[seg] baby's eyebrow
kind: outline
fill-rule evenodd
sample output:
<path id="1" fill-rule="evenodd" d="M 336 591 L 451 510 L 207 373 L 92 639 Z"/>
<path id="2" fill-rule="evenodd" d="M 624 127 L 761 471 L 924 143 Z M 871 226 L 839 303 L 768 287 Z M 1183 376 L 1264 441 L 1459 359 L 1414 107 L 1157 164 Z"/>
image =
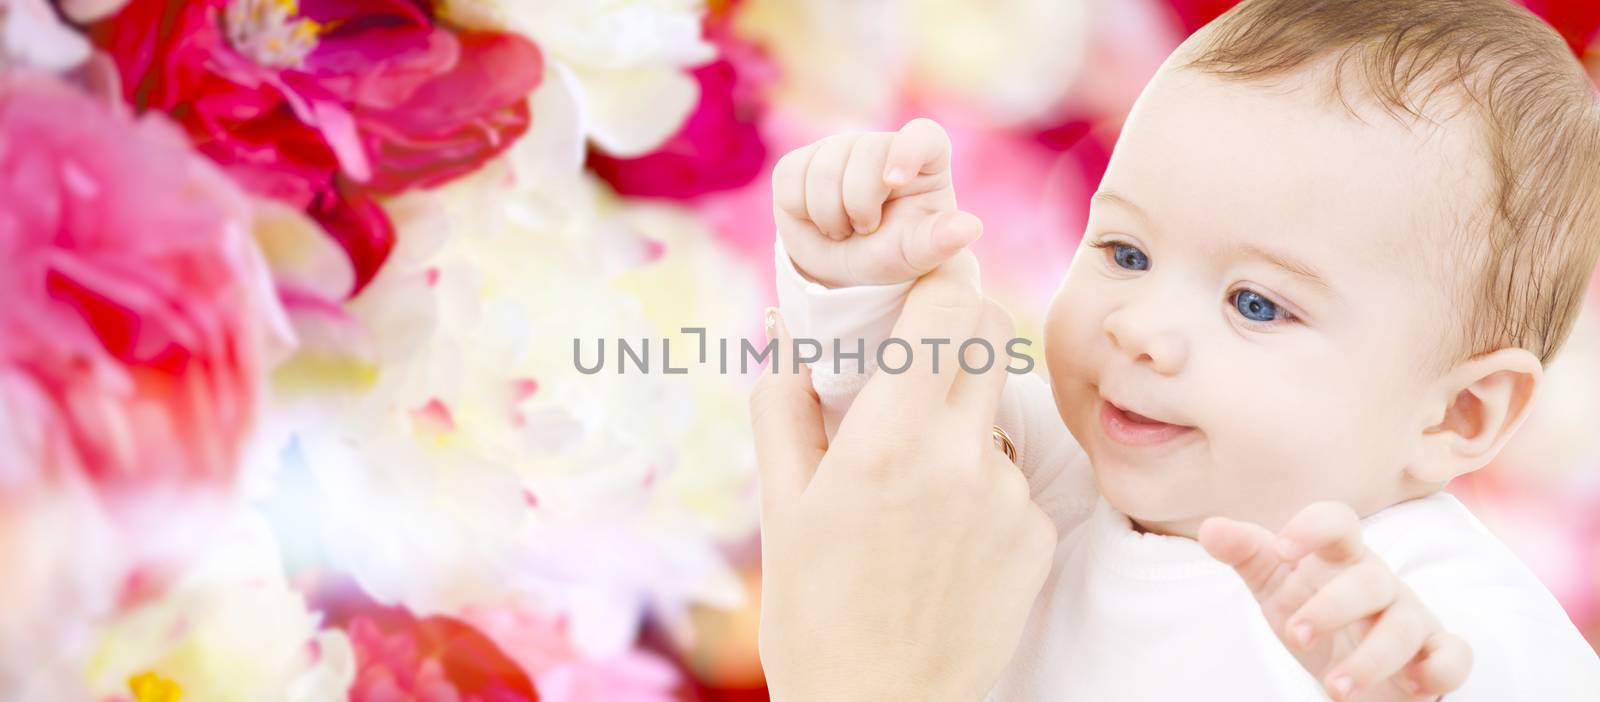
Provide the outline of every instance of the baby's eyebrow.
<path id="1" fill-rule="evenodd" d="M 1326 293 L 1333 294 L 1334 290 L 1323 275 L 1313 266 L 1290 256 L 1250 243 L 1240 243 L 1234 245 L 1231 250 L 1237 257 L 1256 258 L 1296 276 L 1316 286 Z M 1141 219 L 1146 226 L 1151 226 L 1151 218 L 1141 207 L 1126 197 L 1114 191 L 1103 189 L 1093 194 L 1091 200 L 1115 205 L 1128 210 Z"/>
<path id="2" fill-rule="evenodd" d="M 1249 243 L 1240 243 L 1233 246 L 1233 250 L 1238 256 L 1257 258 L 1299 277 L 1317 286 L 1326 292 L 1333 293 L 1332 287 L 1317 269 L 1306 263 L 1283 254 Z"/>
<path id="3" fill-rule="evenodd" d="M 1328 285 L 1328 280 L 1313 265 L 1282 253 L 1248 243 L 1241 243 L 1232 247 L 1232 253 L 1239 257 L 1252 257 L 1266 262 L 1295 275 L 1320 288 L 1324 293 L 1333 294 L 1333 286 Z M 1111 203 L 1126 209 L 1143 221 L 1147 228 L 1150 224 L 1150 215 L 1140 206 L 1114 190 L 1098 190 L 1089 200 Z"/>
<path id="4" fill-rule="evenodd" d="M 1130 211 L 1141 219 L 1146 226 L 1150 226 L 1150 217 L 1140 206 L 1118 193 L 1110 190 L 1102 189 L 1092 194 L 1091 201 L 1095 201 L 1114 204 Z"/>

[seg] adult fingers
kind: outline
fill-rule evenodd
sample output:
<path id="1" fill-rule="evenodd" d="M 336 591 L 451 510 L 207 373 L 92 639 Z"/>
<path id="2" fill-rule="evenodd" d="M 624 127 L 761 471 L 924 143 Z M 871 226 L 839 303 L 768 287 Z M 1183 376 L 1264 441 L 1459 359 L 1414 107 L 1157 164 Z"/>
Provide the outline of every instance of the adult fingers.
<path id="1" fill-rule="evenodd" d="M 950 141 L 944 129 L 934 121 L 926 118 L 914 118 L 895 133 L 891 142 L 883 174 L 884 181 L 892 187 L 899 187 L 912 181 L 917 175 L 939 173 L 949 169 L 951 152 Z"/>
<path id="2" fill-rule="evenodd" d="M 855 406 L 865 404 L 870 408 L 861 413 L 869 416 L 895 418 L 912 426 L 921 425 L 923 419 L 946 401 L 958 368 L 953 341 L 973 335 L 984 310 L 975 256 L 966 255 L 953 257 L 916 281 L 910 290 L 898 320 L 880 355 L 884 362 L 855 400 Z M 896 345 L 904 355 L 904 361 L 896 365 L 896 354 L 886 350 Z"/>
<path id="3" fill-rule="evenodd" d="M 1313 552 L 1331 563 L 1355 563 L 1364 552 L 1359 516 L 1348 505 L 1335 501 L 1323 501 L 1309 505 L 1293 517 L 1279 532 L 1279 550 L 1284 559 L 1294 562 Z"/>
<path id="4" fill-rule="evenodd" d="M 1014 335 L 1015 325 L 1011 315 L 997 303 L 986 299 L 976 335 L 967 338 L 954 340 L 958 365 L 948 400 L 951 404 L 970 416 L 979 429 L 989 429 L 993 424 L 1004 387 L 1007 373 L 1003 350 L 1007 341 Z"/>
<path id="5" fill-rule="evenodd" d="M 979 466 L 989 488 L 990 508 L 1011 518 L 1011 529 L 1002 533 L 1006 548 L 996 550 L 992 555 L 996 562 L 1018 558 L 1034 560 L 1041 567 L 1029 581 L 1034 584 L 1031 594 L 1037 594 L 1037 587 L 1048 574 L 1054 548 L 1057 543 L 1057 530 L 1054 522 L 1032 499 L 1031 488 L 1026 476 L 997 446 L 985 453 Z"/>
<path id="6" fill-rule="evenodd" d="M 802 363 L 794 373 L 794 363 L 785 363 L 785 356 L 793 351 L 793 342 L 777 310 L 768 308 L 767 333 L 769 340 L 776 338 L 778 351 L 753 388 L 750 398 L 750 411 L 759 472 L 763 510 L 768 511 L 801 494 L 805 489 L 827 449 L 819 398 L 812 387 L 809 366 Z"/>

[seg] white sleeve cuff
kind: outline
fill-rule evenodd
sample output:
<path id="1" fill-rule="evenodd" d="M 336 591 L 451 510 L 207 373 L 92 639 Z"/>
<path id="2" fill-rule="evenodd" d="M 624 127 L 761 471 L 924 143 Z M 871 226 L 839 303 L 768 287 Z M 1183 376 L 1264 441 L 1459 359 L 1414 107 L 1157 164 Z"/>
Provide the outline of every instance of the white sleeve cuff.
<path id="1" fill-rule="evenodd" d="M 803 277 L 785 250 L 779 237 L 774 237 L 775 281 L 781 314 L 795 340 L 813 339 L 821 346 L 821 359 L 811 364 L 815 384 L 819 387 L 837 382 L 859 385 L 863 380 L 832 379 L 827 377 L 871 373 L 875 368 L 879 346 L 892 335 L 893 327 L 914 281 L 891 284 L 831 288 Z M 835 343 L 841 353 L 835 355 Z"/>

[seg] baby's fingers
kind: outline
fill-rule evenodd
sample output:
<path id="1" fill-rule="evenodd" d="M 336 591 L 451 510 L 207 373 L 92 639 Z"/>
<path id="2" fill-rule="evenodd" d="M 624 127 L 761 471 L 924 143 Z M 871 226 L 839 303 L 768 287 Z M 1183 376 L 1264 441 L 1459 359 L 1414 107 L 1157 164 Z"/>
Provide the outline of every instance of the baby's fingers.
<path id="1" fill-rule="evenodd" d="M 1325 680 L 1326 689 L 1335 700 L 1343 701 L 1354 699 L 1362 692 L 1387 681 L 1418 655 L 1428 637 L 1437 628 L 1431 618 L 1417 606 L 1412 606 L 1402 602 L 1384 610 L 1358 646 L 1329 672 Z M 1402 682 L 1402 690 L 1407 686 Z"/>
<path id="2" fill-rule="evenodd" d="M 947 134 L 939 124 L 927 118 L 914 118 L 893 134 L 883 172 L 883 180 L 892 187 L 902 186 L 910 182 L 919 174 L 931 174 L 943 172 L 950 167 L 951 145 Z"/>
<path id="3" fill-rule="evenodd" d="M 1299 647 L 1306 648 L 1323 635 L 1336 631 L 1385 610 L 1396 602 L 1400 593 L 1397 579 L 1385 564 L 1375 558 L 1369 558 L 1339 573 L 1319 589 L 1294 613 L 1287 619 L 1287 630 L 1290 639 Z"/>
<path id="4" fill-rule="evenodd" d="M 883 206 L 891 190 L 883 178 L 883 171 L 892 134 L 879 132 L 864 135 L 855 144 L 849 155 L 843 176 L 843 206 L 855 234 L 865 234 L 877 230 L 881 224 Z"/>
<path id="5" fill-rule="evenodd" d="M 1472 666 L 1473 655 L 1470 645 L 1458 636 L 1439 630 L 1428 637 L 1417 657 L 1408 664 L 1404 677 L 1412 694 L 1431 698 L 1457 690 L 1465 681 Z"/>
<path id="6" fill-rule="evenodd" d="M 805 176 L 805 199 L 808 217 L 818 230 L 831 239 L 840 240 L 851 236 L 851 226 L 843 205 L 842 184 L 846 162 L 859 135 L 845 134 L 826 138 L 812 157 Z"/>
<path id="7" fill-rule="evenodd" d="M 1285 569 L 1274 547 L 1275 541 L 1273 533 L 1258 525 L 1220 517 L 1212 517 L 1203 522 L 1197 534 L 1198 540 L 1209 555 L 1221 562 L 1234 568 L 1252 592 L 1259 598 L 1267 596 L 1283 577 Z"/>
<path id="8" fill-rule="evenodd" d="M 901 220 L 870 236 L 852 238 L 838 245 L 846 261 L 841 266 L 850 272 L 854 284 L 874 284 L 893 283 L 917 278 L 955 256 L 967 245 L 981 236 L 983 224 L 974 214 L 960 211 L 952 211 L 923 217 L 909 222 Z"/>
<path id="9" fill-rule="evenodd" d="M 1360 517 L 1346 504 L 1335 501 L 1322 501 L 1307 506 L 1293 517 L 1279 532 L 1279 551 L 1283 558 L 1292 562 L 1299 560 L 1309 553 L 1315 553 L 1331 563 L 1355 563 L 1363 553 Z"/>
<path id="10" fill-rule="evenodd" d="M 774 204 L 777 209 L 800 221 L 810 222 L 806 202 L 806 178 L 812 158 L 823 143 L 819 141 L 787 153 L 775 164 L 772 176 L 772 185 Z"/>

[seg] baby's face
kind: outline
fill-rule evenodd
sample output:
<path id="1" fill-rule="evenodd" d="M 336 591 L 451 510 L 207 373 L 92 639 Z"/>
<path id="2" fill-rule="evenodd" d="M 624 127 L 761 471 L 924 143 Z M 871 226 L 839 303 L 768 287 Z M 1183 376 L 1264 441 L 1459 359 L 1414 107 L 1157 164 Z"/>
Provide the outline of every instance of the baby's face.
<path id="1" fill-rule="evenodd" d="M 1102 495 L 1149 530 L 1193 536 L 1203 518 L 1219 514 L 1277 527 L 1302 507 L 1318 499 L 1342 499 L 1364 514 L 1438 487 L 1420 484 L 1405 473 L 1427 428 L 1440 422 L 1423 398 L 1438 376 L 1424 371 L 1439 351 L 1453 279 L 1444 251 L 1482 191 L 1471 126 L 1462 119 L 1416 133 L 1372 109 L 1359 120 L 1311 93 L 1228 81 L 1168 63 L 1146 88 L 1125 126 L 1090 212 L 1085 237 L 1047 315 L 1045 350 L 1058 410 L 1092 461 Z M 1122 424 L 1106 402 L 1181 428 Z"/>

